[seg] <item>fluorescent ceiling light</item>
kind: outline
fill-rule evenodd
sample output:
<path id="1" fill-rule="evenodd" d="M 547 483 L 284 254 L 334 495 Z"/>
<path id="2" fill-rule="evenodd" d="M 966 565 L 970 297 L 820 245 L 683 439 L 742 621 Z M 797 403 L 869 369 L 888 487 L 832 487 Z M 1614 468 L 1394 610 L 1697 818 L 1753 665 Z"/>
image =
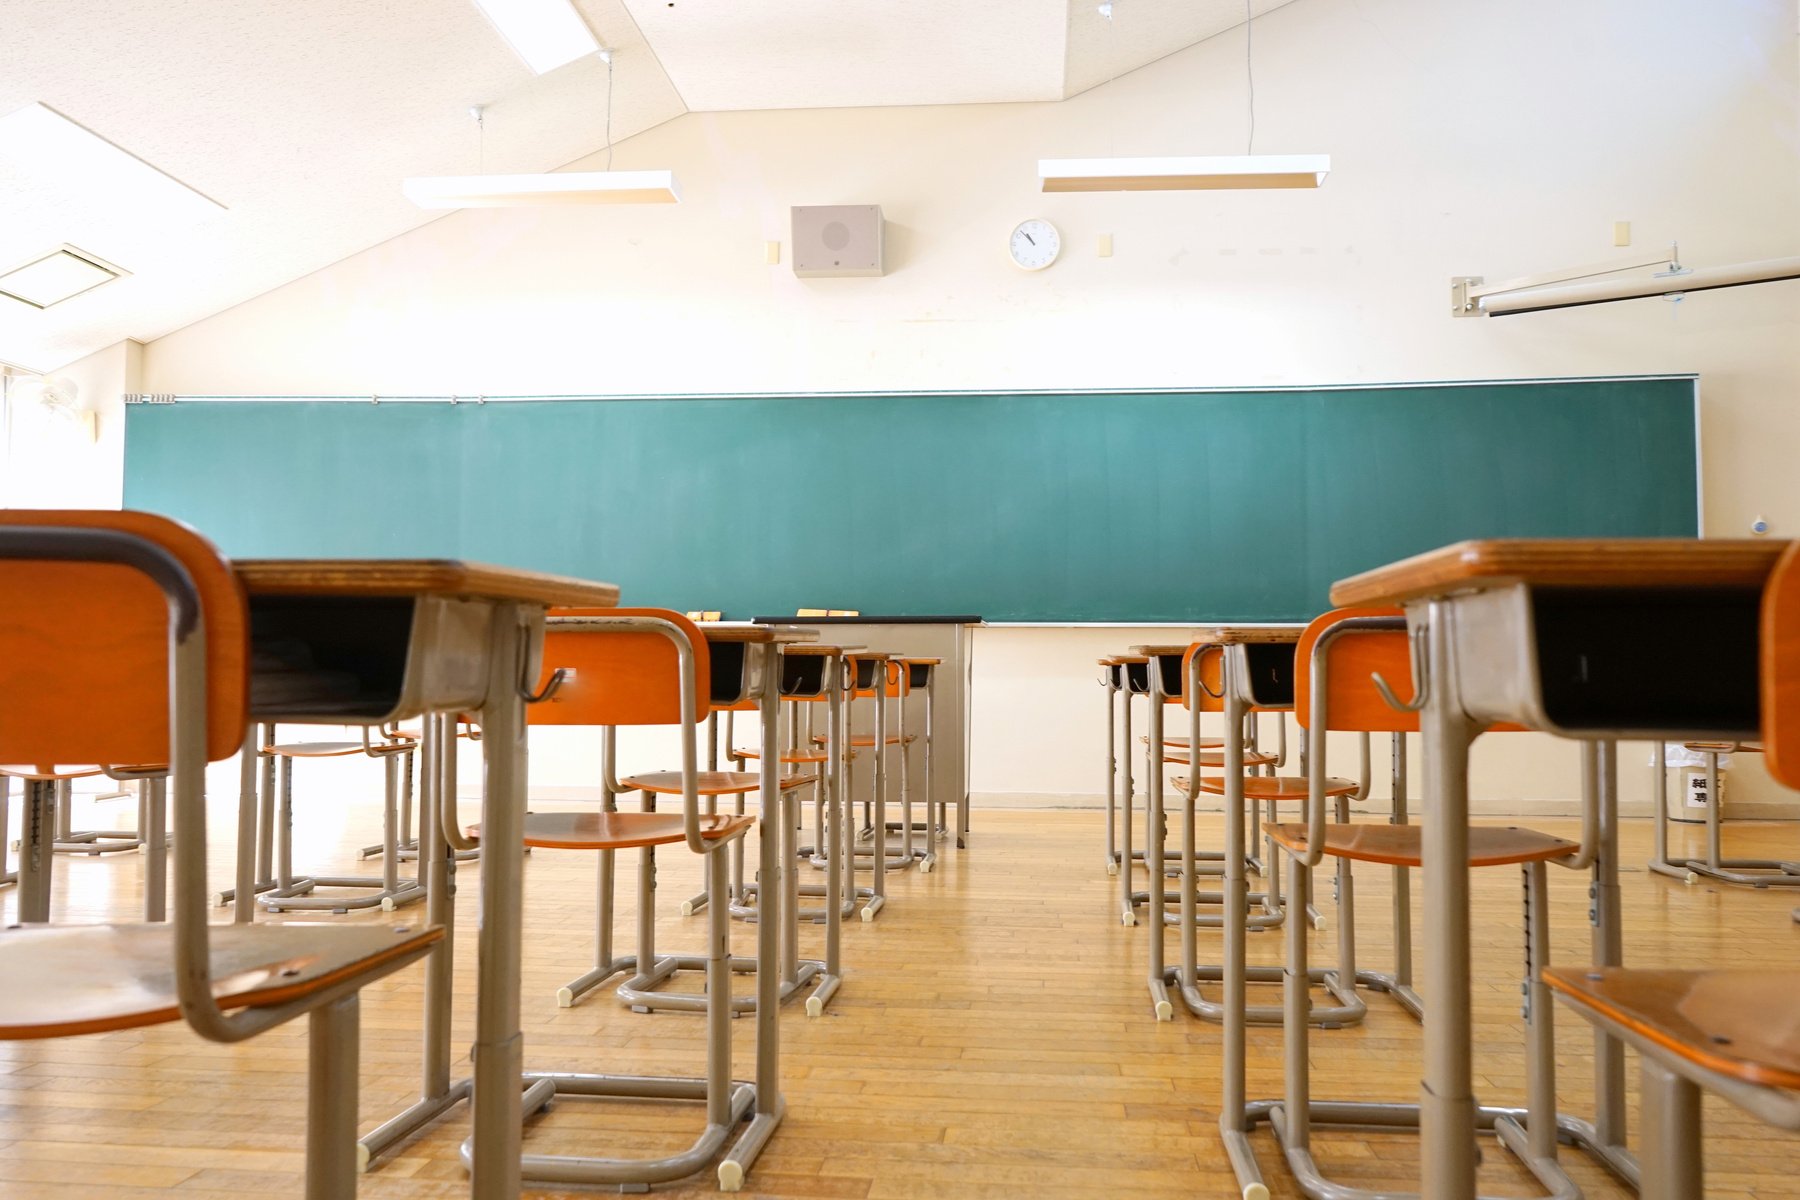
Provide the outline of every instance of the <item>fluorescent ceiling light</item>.
<path id="1" fill-rule="evenodd" d="M 1043 192 L 1083 192 L 1318 188 L 1330 170 L 1330 155 L 1245 155 L 1205 157 L 1162 156 L 1131 158 L 1053 159 L 1039 160 L 1039 173 Z"/>
<path id="2" fill-rule="evenodd" d="M 66 246 L 0 275 L 0 294 L 42 310 L 121 277 L 127 272 Z"/>
<path id="3" fill-rule="evenodd" d="M 0 117 L 0 165 L 25 178 L 40 177 L 68 194 L 106 198 L 129 209 L 137 216 L 169 223 L 192 224 L 226 211 L 222 205 L 43 104 L 31 104 Z"/>
<path id="4" fill-rule="evenodd" d="M 534 73 L 542 74 L 600 49 L 595 36 L 568 0 L 474 0 L 477 6 Z"/>
<path id="5" fill-rule="evenodd" d="M 603 172 L 565 172 L 541 174 L 416 177 L 403 181 L 403 192 L 420 207 L 430 209 L 631 203 L 675 203 L 680 200 L 672 170 Z"/>

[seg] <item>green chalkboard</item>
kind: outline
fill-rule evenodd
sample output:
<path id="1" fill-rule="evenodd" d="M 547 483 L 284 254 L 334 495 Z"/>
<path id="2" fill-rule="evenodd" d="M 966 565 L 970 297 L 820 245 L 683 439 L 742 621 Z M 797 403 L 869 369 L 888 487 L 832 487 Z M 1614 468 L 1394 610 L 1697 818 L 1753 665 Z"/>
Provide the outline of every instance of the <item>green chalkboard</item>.
<path id="1" fill-rule="evenodd" d="M 1083 621 L 1304 619 L 1324 608 L 1332 580 L 1457 539 L 1496 536 L 1693 536 L 1698 532 L 1694 379 L 1658 378 L 1240 392 L 791 396 L 440 403 L 186 400 L 128 407 L 125 504 L 187 519 L 235 556 L 453 556 L 615 581 L 627 603 L 725 611 L 732 618 L 824 606 L 890 614 L 978 613 L 990 620 Z"/>

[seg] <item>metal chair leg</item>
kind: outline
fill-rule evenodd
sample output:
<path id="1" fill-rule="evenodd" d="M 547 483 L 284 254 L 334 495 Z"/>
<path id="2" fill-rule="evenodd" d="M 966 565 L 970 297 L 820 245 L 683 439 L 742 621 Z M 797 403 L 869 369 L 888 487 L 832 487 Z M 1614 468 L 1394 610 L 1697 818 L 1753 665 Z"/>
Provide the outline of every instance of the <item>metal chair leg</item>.
<path id="1" fill-rule="evenodd" d="M 306 1200 L 343 1200 L 356 1194 L 359 1049 L 359 996 L 355 992 L 311 1011 L 309 1015 L 309 1074 L 307 1107 Z"/>
<path id="2" fill-rule="evenodd" d="M 1641 1101 L 1643 1128 L 1641 1140 L 1641 1200 L 1695 1200 L 1704 1195 L 1701 1102 L 1699 1085 L 1671 1070 L 1647 1054 L 1641 1060 Z"/>

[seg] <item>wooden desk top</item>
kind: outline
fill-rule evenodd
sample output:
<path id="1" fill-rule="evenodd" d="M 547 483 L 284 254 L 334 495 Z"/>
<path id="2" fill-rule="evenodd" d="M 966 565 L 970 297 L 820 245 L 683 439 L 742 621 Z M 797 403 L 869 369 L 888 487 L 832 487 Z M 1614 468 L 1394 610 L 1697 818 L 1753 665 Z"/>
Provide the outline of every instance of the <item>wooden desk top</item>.
<path id="1" fill-rule="evenodd" d="M 231 566 L 249 595 L 380 597 L 435 595 L 575 607 L 614 607 L 620 594 L 616 585 L 517 569 L 442 559 L 395 560 L 385 559 L 235 559 Z"/>
<path id="2" fill-rule="evenodd" d="M 1761 587 L 1788 543 L 1767 539 L 1500 539 L 1461 542 L 1336 582 L 1329 597 L 1339 607 L 1397 603 L 1418 598 L 1518 584 L 1569 587 Z"/>
<path id="3" fill-rule="evenodd" d="M 796 626 L 781 626 L 736 622 L 702 622 L 697 623 L 708 642 L 765 644 L 770 643 L 790 644 L 815 641 L 819 636 L 817 630 Z"/>
<path id="4" fill-rule="evenodd" d="M 1304 631 L 1304 625 L 1295 624 L 1282 626 L 1262 625 L 1222 625 L 1202 630 L 1197 640 L 1220 645 L 1245 644 L 1293 644 L 1298 642 Z"/>
<path id="5" fill-rule="evenodd" d="M 808 642 L 785 646 L 783 653 L 788 656 L 798 657 L 817 656 L 826 657 L 857 656 L 866 648 L 858 646 L 847 646 Z M 818 631 L 811 631 L 816 637 Z"/>
<path id="6" fill-rule="evenodd" d="M 1257 643 L 1297 643 L 1304 630 L 1303 624 L 1287 625 L 1222 625 L 1198 628 L 1192 641 L 1176 645 L 1140 645 L 1131 647 L 1132 654 L 1146 657 L 1185 656 L 1190 647 L 1196 644 L 1222 645 Z"/>

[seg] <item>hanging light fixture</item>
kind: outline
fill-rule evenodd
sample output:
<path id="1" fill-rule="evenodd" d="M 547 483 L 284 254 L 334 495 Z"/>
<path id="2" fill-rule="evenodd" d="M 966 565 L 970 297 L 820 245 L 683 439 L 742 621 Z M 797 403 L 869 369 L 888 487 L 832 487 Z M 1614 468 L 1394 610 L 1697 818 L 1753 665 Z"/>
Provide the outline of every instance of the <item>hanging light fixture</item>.
<path id="1" fill-rule="evenodd" d="M 1318 188 L 1332 169 L 1329 154 L 1261 155 L 1254 154 L 1255 106 L 1251 0 L 1246 0 L 1246 72 L 1249 110 L 1249 132 L 1244 156 L 1155 156 L 1120 158 L 1043 159 L 1037 163 L 1042 192 L 1080 192 Z"/>
<path id="2" fill-rule="evenodd" d="M 404 194 L 421 208 L 439 209 L 614 204 L 679 203 L 680 197 L 672 170 L 612 171 L 613 53 L 603 48 L 597 52 L 607 65 L 607 99 L 605 132 L 607 161 L 606 170 L 590 172 L 554 172 L 530 174 L 486 174 L 408 178 L 401 183 Z M 479 107 L 471 110 L 479 130 L 484 128 L 484 110 Z"/>
<path id="3" fill-rule="evenodd" d="M 404 180 L 403 191 L 419 207 L 429 209 L 635 203 L 675 203 L 679 201 L 672 170 L 546 173 L 539 174 L 421 177 Z"/>

